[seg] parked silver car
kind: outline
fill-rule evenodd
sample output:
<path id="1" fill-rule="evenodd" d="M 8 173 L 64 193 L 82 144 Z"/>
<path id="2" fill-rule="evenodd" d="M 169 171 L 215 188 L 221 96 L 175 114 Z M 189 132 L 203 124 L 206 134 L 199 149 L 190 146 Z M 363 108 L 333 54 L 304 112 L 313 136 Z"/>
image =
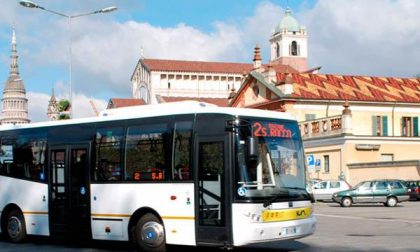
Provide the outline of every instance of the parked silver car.
<path id="1" fill-rule="evenodd" d="M 332 195 L 337 192 L 347 190 L 351 188 L 351 187 L 346 181 L 336 180 L 325 180 L 317 183 L 313 185 L 312 189 L 312 193 L 315 201 L 332 201 Z"/>

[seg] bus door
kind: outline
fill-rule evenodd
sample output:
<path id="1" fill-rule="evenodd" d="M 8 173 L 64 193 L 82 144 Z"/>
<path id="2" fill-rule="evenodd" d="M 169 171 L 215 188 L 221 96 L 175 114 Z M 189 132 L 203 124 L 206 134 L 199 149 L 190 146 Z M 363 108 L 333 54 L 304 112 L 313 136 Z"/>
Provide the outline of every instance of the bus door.
<path id="1" fill-rule="evenodd" d="M 230 226 L 226 220 L 230 218 L 227 209 L 230 209 L 228 202 L 227 185 L 227 174 L 226 170 L 227 164 L 227 142 L 225 138 L 221 137 L 213 138 L 215 137 L 198 137 L 196 153 L 195 152 L 196 167 L 198 167 L 198 182 L 197 193 L 198 197 L 196 201 L 197 205 L 196 215 L 198 215 L 197 244 L 224 244 L 231 240 L 229 234 Z"/>
<path id="2" fill-rule="evenodd" d="M 63 235 L 76 232 L 78 237 L 90 237 L 90 226 L 89 183 L 89 144 L 82 145 L 73 145 L 51 146 L 49 151 L 50 167 L 50 229 L 52 235 Z"/>

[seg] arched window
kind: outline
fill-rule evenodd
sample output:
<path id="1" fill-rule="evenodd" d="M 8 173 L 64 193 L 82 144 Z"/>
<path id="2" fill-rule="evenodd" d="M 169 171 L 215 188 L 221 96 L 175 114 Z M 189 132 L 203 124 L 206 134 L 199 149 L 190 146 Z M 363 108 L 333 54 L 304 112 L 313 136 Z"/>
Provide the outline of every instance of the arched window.
<path id="1" fill-rule="evenodd" d="M 142 85 L 138 90 L 138 97 L 139 99 L 143 99 L 147 104 L 148 102 L 148 92 L 147 87 L 146 87 Z"/>
<path id="2" fill-rule="evenodd" d="M 294 56 L 298 56 L 298 46 L 296 41 L 293 41 L 291 44 L 291 55 Z"/>
<path id="3" fill-rule="evenodd" d="M 280 57 L 280 47 L 279 43 L 276 43 L 276 56 L 277 58 Z"/>

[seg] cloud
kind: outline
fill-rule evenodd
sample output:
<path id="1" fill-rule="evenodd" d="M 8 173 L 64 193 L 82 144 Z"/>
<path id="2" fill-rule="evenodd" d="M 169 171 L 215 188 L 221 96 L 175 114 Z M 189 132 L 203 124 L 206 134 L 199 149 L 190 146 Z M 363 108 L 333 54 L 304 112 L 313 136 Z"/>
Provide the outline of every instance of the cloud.
<path id="1" fill-rule="evenodd" d="M 107 101 L 101 99 L 97 99 L 81 94 L 74 94 L 73 97 L 73 102 L 75 105 L 73 111 L 73 117 L 76 118 L 92 117 L 96 116 L 93 106 L 95 106 L 98 112 L 99 112 L 105 109 L 107 105 Z M 29 101 L 28 106 L 29 119 L 33 122 L 48 121 L 47 112 L 48 105 L 49 103 L 50 95 L 44 94 L 45 93 L 28 92 L 27 97 Z M 56 97 L 58 101 L 64 97 L 60 96 Z M 94 105 L 91 104 L 91 100 L 92 101 Z"/>
<path id="2" fill-rule="evenodd" d="M 301 23 L 307 24 L 309 36 L 309 60 L 312 65 L 323 65 L 323 72 L 360 75 L 398 76 L 405 77 L 411 77 L 420 71 L 418 67 L 420 36 L 420 30 L 417 26 L 420 22 L 420 2 L 413 0 L 396 1 L 392 0 L 372 0 L 368 1 L 360 0 L 347 1 L 343 0 L 329 1 L 322 1 L 317 3 L 313 9 L 302 12 L 299 16 Z"/>
<path id="3" fill-rule="evenodd" d="M 28 116 L 31 121 L 31 122 L 35 122 L 44 121 L 48 120 L 47 114 L 48 102 L 50 98 L 49 95 L 43 93 L 29 92 L 26 95 L 26 96 L 28 100 Z"/>
<path id="4" fill-rule="evenodd" d="M 195 28 L 193 23 L 178 23 L 164 28 L 147 22 L 130 19 L 130 4 L 137 3 L 135 8 L 143 8 L 137 1 L 109 1 L 103 6 L 118 5 L 120 8 L 117 14 L 98 15 L 74 19 L 71 24 L 71 33 L 66 19 L 54 15 L 19 7 L 16 1 L 5 1 L 0 10 L 0 27 L 5 28 L 0 35 L 3 40 L 10 42 L 10 25 L 16 21 L 19 59 L 25 69 L 21 72 L 25 80 L 30 100 L 30 115 L 32 120 L 44 120 L 49 96 L 49 90 L 55 82 L 58 93 L 68 98 L 67 77 L 69 34 L 72 42 L 73 91 L 75 117 L 93 115 L 89 100 L 94 99 L 98 105 L 105 107 L 108 99 L 112 97 L 131 97 L 131 88 L 130 77 L 140 56 L 140 48 L 144 48 L 144 56 L 150 58 L 241 62 L 251 63 L 255 44 L 260 44 L 264 63 L 269 60 L 269 39 L 275 27 L 284 15 L 284 9 L 273 1 L 261 1 L 251 15 L 227 20 L 217 20 L 212 25 L 212 29 L 206 31 Z M 309 66 L 323 66 L 322 72 L 329 73 L 410 77 L 420 72 L 418 68 L 420 33 L 418 26 L 420 22 L 420 2 L 415 0 L 356 0 L 350 1 L 340 0 L 330 1 L 320 0 L 310 7 L 304 6 L 293 13 L 301 25 L 306 25 L 309 35 Z M 77 8 L 90 9 L 98 5 L 96 0 L 78 1 Z M 51 9 L 65 7 L 76 8 L 66 1 L 49 2 Z M 42 72 L 50 76 L 45 83 L 35 82 Z M 9 58 L 1 54 L 0 59 L 8 68 Z M 124 21 L 116 21 L 115 15 L 125 15 Z M 8 46 L 5 52 L 11 52 Z"/>

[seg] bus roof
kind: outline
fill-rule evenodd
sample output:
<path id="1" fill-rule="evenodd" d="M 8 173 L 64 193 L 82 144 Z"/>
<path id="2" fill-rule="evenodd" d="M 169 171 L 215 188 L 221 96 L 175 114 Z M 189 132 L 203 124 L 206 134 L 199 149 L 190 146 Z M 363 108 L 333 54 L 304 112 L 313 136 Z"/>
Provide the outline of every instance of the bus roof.
<path id="1" fill-rule="evenodd" d="M 41 122 L 26 124 L 6 124 L 0 126 L 0 131 L 4 130 L 21 129 L 54 126 L 78 124 L 128 119 L 145 118 L 171 115 L 194 114 L 206 114 L 210 113 L 221 114 L 266 118 L 271 118 L 293 120 L 297 120 L 292 115 L 288 113 L 265 110 L 243 108 L 221 107 L 207 103 L 195 101 L 180 101 L 182 102 L 162 103 L 163 104 L 133 106 L 120 108 L 107 109 L 103 111 L 96 117 L 92 117 L 66 120 L 50 121 Z"/>

